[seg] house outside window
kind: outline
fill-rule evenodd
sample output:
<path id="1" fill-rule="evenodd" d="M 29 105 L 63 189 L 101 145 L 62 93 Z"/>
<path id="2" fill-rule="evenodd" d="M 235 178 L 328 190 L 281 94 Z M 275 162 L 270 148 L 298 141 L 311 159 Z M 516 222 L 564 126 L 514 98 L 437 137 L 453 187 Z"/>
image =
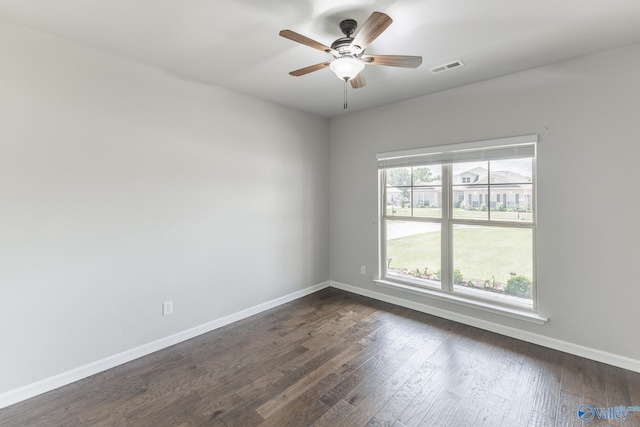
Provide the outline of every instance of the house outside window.
<path id="1" fill-rule="evenodd" d="M 381 200 L 380 261 L 380 280 L 407 288 L 426 289 L 480 303 L 486 301 L 502 306 L 536 310 L 535 253 L 535 157 L 537 135 L 526 136 L 379 154 Z"/>

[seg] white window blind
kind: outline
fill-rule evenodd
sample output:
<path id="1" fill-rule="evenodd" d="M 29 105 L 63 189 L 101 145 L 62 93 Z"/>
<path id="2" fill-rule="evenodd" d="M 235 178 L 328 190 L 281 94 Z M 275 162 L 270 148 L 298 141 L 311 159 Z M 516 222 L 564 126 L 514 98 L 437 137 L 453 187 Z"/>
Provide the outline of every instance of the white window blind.
<path id="1" fill-rule="evenodd" d="M 510 159 L 521 158 L 535 158 L 535 149 L 538 139 L 537 135 L 525 135 L 514 137 L 479 141 L 441 146 L 428 147 L 419 149 L 390 152 L 377 154 L 378 168 L 381 169 L 410 166 L 419 166 L 433 164 L 445 164 L 474 161 Z"/>

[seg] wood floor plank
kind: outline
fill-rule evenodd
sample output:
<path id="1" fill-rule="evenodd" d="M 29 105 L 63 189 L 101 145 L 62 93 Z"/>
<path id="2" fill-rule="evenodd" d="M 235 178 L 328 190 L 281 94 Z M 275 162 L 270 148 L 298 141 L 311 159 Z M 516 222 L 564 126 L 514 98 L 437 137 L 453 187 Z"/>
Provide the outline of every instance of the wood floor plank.
<path id="1" fill-rule="evenodd" d="M 341 400 L 332 407 L 313 423 L 313 427 L 334 427 L 341 424 L 356 408 L 354 406 L 343 400 Z M 350 425 L 359 425 L 357 424 L 347 424 Z"/>
<path id="2" fill-rule="evenodd" d="M 358 354 L 363 351 L 364 346 L 360 344 L 356 343 L 345 349 L 323 365 L 310 372 L 298 381 L 283 391 L 277 394 L 257 408 L 258 413 L 267 418 L 281 407 L 296 399 L 301 398 L 308 402 L 319 396 L 323 389 L 320 385 L 326 378 L 331 377 L 331 381 L 325 381 L 333 384 L 333 380 L 338 381 L 341 377 L 335 373 L 347 373 L 340 370 L 347 362 Z M 315 385 L 314 393 L 308 392 Z"/>
<path id="3" fill-rule="evenodd" d="M 353 389 L 359 386 L 362 382 L 376 381 L 389 375 L 401 366 L 402 361 L 393 359 L 393 355 L 406 343 L 405 337 L 402 336 L 398 328 L 393 327 L 388 329 L 379 329 L 376 334 L 372 334 L 367 337 L 376 338 L 372 341 L 368 340 L 371 344 L 367 347 L 358 355 L 347 362 L 347 364 L 355 369 L 347 375 L 337 384 L 320 398 L 328 405 L 332 406 L 340 400 L 345 398 Z M 352 396 L 352 399 L 356 400 L 356 398 Z"/>
<path id="4" fill-rule="evenodd" d="M 557 427 L 558 425 L 555 419 L 547 416 L 547 415 L 540 413 L 536 411 L 533 411 L 527 425 L 529 427 Z"/>
<path id="5" fill-rule="evenodd" d="M 310 403 L 306 403 L 298 399 L 296 399 L 278 410 L 267 418 L 260 426 L 268 427 L 269 426 L 277 427 L 288 426 L 308 426 L 313 424 L 313 422 L 323 416 L 330 408 L 330 407 L 320 400 L 315 400 Z"/>
<path id="6" fill-rule="evenodd" d="M 491 392 L 490 391 L 487 398 L 484 402 L 478 415 L 473 425 L 475 427 L 489 427 L 498 426 L 502 424 L 507 408 L 508 400 Z"/>
<path id="7" fill-rule="evenodd" d="M 633 406 L 640 406 L 640 373 L 625 370 L 625 378 L 627 385 L 631 402 Z M 640 425 L 640 412 L 634 412 L 630 417 Z"/>
<path id="8" fill-rule="evenodd" d="M 523 427 L 527 426 L 525 424 L 521 424 L 507 418 L 504 418 L 500 427 Z"/>
<path id="9" fill-rule="evenodd" d="M 604 365 L 591 360 L 584 360 L 583 363 L 585 366 L 583 380 L 582 396 L 584 401 L 583 403 L 590 404 L 594 406 L 603 407 L 607 405 L 607 395 L 605 382 Z"/>
<path id="10" fill-rule="evenodd" d="M 265 393 L 270 394 L 273 386 L 287 376 L 285 373 L 278 369 L 273 370 L 269 371 L 264 375 L 260 377 L 248 384 L 232 391 L 235 394 L 239 396 L 244 400 L 250 400 L 257 394 L 261 394 Z"/>
<path id="11" fill-rule="evenodd" d="M 576 409 L 585 402 L 603 408 L 620 405 L 640 405 L 640 374 L 567 354 L 336 289 L 331 287 L 93 376 L 0 410 L 1 427 L 43 426 L 47 427 L 88 426 L 225 426 L 391 426 L 402 427 L 447 425 L 451 427 L 484 426 L 525 427 L 580 425 Z M 640 412 L 631 412 L 623 425 L 640 425 Z M 620 421 L 593 420 L 593 426 L 620 425 Z"/>
<path id="12" fill-rule="evenodd" d="M 281 364 L 291 360 L 309 350 L 301 346 L 296 346 L 283 354 L 280 354 L 270 360 L 263 360 L 243 367 L 225 375 L 217 381 L 221 384 L 215 389 L 222 394 L 234 391 L 243 387 L 255 381 L 267 372 L 276 369 Z"/>
<path id="13" fill-rule="evenodd" d="M 607 407 L 612 407 L 621 405 L 628 406 L 632 405 L 630 396 L 625 376 L 624 371 L 620 368 L 609 365 L 604 366 L 605 378 L 605 387 L 607 394 Z"/>
<path id="14" fill-rule="evenodd" d="M 426 359 L 431 352 L 426 343 L 423 342 L 422 346 L 416 348 L 409 358 L 404 361 L 403 365 L 388 378 L 377 387 L 366 387 L 366 393 L 361 390 L 357 390 L 363 398 L 354 400 L 347 395 L 347 401 L 352 402 L 353 408 L 345 417 L 340 425 L 345 427 L 365 425 L 373 419 L 372 414 L 379 414 L 384 405 L 391 401 L 393 397 L 399 389 L 407 384 L 420 366 L 424 363 Z M 408 344 L 403 350 L 412 347 Z M 400 357 L 404 360 L 404 355 Z M 397 419 L 397 414 L 393 419 Z"/>
<path id="15" fill-rule="evenodd" d="M 478 417 L 483 406 L 487 400 L 490 392 L 493 388 L 495 381 L 478 373 L 474 375 L 474 379 L 469 388 L 460 401 L 447 425 L 451 427 L 464 426 L 469 426 L 473 425 Z"/>
<path id="16" fill-rule="evenodd" d="M 561 381 L 561 390 L 567 393 L 579 396 L 582 396 L 582 389 L 584 381 L 584 369 L 580 361 L 580 357 L 566 354 L 565 355 L 562 366 Z"/>
<path id="17" fill-rule="evenodd" d="M 268 378 L 262 377 L 239 390 L 238 392 L 243 398 L 244 402 L 226 414 L 224 419 L 231 418 L 241 418 L 245 413 L 254 411 L 264 418 L 268 418 L 271 414 L 267 414 L 259 411 L 261 405 L 270 400 L 275 393 L 280 393 L 307 376 L 308 372 L 312 371 L 324 365 L 326 361 L 330 360 L 341 352 L 342 348 L 337 347 L 327 349 L 327 350 L 295 369 L 287 372 L 278 377 Z M 275 409 L 278 410 L 284 405 L 281 405 Z"/>
<path id="18" fill-rule="evenodd" d="M 550 362 L 545 362 L 537 386 L 533 411 L 543 415 L 548 419 L 555 420 L 556 415 L 559 402 L 561 379 L 561 366 L 555 364 Z"/>
<path id="19" fill-rule="evenodd" d="M 537 388 L 540 382 L 541 368 L 536 366 L 528 365 L 521 370 L 515 385 L 513 394 L 510 399 L 507 411 L 505 417 L 513 421 L 517 421 L 528 420 L 534 410 L 535 397 Z"/>
<path id="20" fill-rule="evenodd" d="M 215 393 L 209 394 L 199 394 L 201 399 L 191 404 L 188 409 L 189 417 L 183 419 L 182 423 L 192 422 L 196 425 L 224 425 L 223 418 L 229 412 L 236 408 L 244 402 L 240 397 L 233 393 L 231 393 L 225 396 L 221 396 Z"/>
<path id="21" fill-rule="evenodd" d="M 437 366 L 425 361 L 410 377 L 373 416 L 367 424 L 369 426 L 387 426 L 393 424 L 407 408 L 418 394 L 426 385 L 439 368 Z"/>
<path id="22" fill-rule="evenodd" d="M 477 371 L 472 367 L 472 363 L 469 358 L 471 356 L 466 352 L 460 352 L 456 349 L 452 358 L 453 359 L 457 359 L 454 363 L 448 364 L 445 368 L 447 373 L 447 377 L 445 389 L 449 392 L 459 396 L 464 396 L 471 385 L 474 382 Z"/>
<path id="23" fill-rule="evenodd" d="M 90 405 L 87 398 L 87 394 L 95 387 L 94 383 L 113 376 L 112 372 L 107 373 L 101 373 L 74 383 L 62 388 L 56 389 L 28 400 L 16 404 L 0 410 L 0 425 L 18 426 L 25 425 L 47 425 L 38 420 L 50 419 L 58 414 L 64 419 L 66 413 L 70 416 L 75 414 L 75 410 L 81 410 L 80 408 Z"/>
<path id="24" fill-rule="evenodd" d="M 419 426 L 424 417 L 435 402 L 436 398 L 445 390 L 447 379 L 447 373 L 442 367 L 433 374 L 400 415 L 398 420 L 409 427 L 414 426 Z"/>
<path id="25" fill-rule="evenodd" d="M 506 399 L 509 399 L 515 390 L 516 385 L 520 372 L 523 367 L 523 363 L 518 354 L 511 350 L 507 350 L 503 355 L 502 359 L 498 362 L 499 368 L 496 373 L 494 387 L 492 391 L 493 393 Z"/>
<path id="26" fill-rule="evenodd" d="M 370 366 L 364 365 L 362 369 L 369 369 L 367 375 L 367 379 L 348 392 L 344 399 L 353 406 L 357 406 L 371 394 L 380 387 L 410 359 L 418 351 L 411 342 L 411 336 L 409 335 L 395 341 L 373 358 Z"/>
<path id="27" fill-rule="evenodd" d="M 578 408 L 583 404 L 581 396 L 573 394 L 563 390 L 561 390 L 558 408 L 558 413 L 556 417 L 556 424 L 569 427 L 578 427 L 583 424 L 577 415 Z"/>
<path id="28" fill-rule="evenodd" d="M 435 397 L 433 405 L 428 410 L 420 422 L 416 426 L 423 426 L 427 425 L 435 427 L 446 426 L 449 420 L 452 418 L 453 414 L 461 399 L 460 397 L 450 392 L 445 390 Z"/>
<path id="29" fill-rule="evenodd" d="M 172 416 L 178 415 L 187 407 L 200 400 L 200 396 L 195 393 L 189 393 L 178 397 L 171 395 L 166 395 L 159 398 L 157 402 L 149 402 L 144 405 L 134 407 L 126 413 L 126 419 L 130 425 L 141 426 L 167 426 L 176 424 L 175 420 Z"/>

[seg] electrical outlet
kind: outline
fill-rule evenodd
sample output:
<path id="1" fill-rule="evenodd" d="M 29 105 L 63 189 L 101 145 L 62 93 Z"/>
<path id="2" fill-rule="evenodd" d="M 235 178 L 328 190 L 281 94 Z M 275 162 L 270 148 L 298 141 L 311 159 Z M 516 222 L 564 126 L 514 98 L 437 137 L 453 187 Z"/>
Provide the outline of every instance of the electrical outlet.
<path id="1" fill-rule="evenodd" d="M 165 301 L 167 302 L 163 302 L 162 309 L 163 316 L 167 316 L 168 315 L 173 314 L 173 302 L 171 301 Z"/>
<path id="2" fill-rule="evenodd" d="M 361 266 L 361 275 L 365 275 L 366 273 L 366 266 L 362 265 L 364 266 Z"/>

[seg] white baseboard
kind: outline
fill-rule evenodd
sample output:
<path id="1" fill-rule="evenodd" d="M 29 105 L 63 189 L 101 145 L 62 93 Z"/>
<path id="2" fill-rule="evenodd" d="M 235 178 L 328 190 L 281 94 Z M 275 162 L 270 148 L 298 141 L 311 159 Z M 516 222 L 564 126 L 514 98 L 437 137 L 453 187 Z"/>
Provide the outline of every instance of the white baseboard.
<path id="1" fill-rule="evenodd" d="M 372 291 L 338 282 L 330 281 L 332 287 L 357 294 L 440 317 L 528 342 L 608 364 L 640 373 L 640 360 L 633 359 L 607 352 L 556 339 L 504 325 L 441 309 L 406 299 L 392 296 L 383 293 Z"/>
<path id="2" fill-rule="evenodd" d="M 330 286 L 329 281 L 283 296 L 215 320 L 120 353 L 88 364 L 13 390 L 0 394 L 0 409 L 8 406 L 74 382 L 152 353 L 214 330 L 224 326 L 270 309 L 313 293 Z"/>

